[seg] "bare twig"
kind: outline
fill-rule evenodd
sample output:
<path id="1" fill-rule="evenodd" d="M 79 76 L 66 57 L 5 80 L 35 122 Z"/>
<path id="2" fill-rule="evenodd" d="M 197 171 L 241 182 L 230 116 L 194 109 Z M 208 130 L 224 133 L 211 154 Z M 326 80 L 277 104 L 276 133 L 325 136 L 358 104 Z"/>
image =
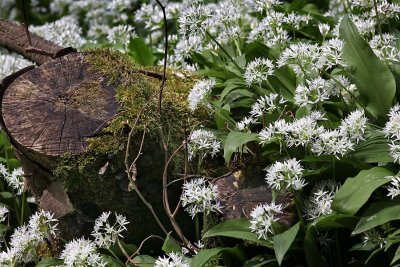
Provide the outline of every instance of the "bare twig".
<path id="1" fill-rule="evenodd" d="M 168 36 L 167 21 L 165 7 L 159 0 L 156 0 L 157 4 L 159 5 L 162 10 L 163 14 L 164 28 L 164 35 L 165 40 L 164 49 L 164 53 L 163 72 L 163 76 L 162 81 L 160 86 L 159 99 L 159 103 L 158 110 L 161 117 L 161 111 L 162 101 L 163 91 L 165 86 L 166 76 L 167 59 L 168 55 Z"/>
<path id="2" fill-rule="evenodd" d="M 141 242 L 141 243 L 134 253 L 129 257 L 128 258 L 125 264 L 127 264 L 129 262 L 133 263 L 133 258 L 140 253 L 140 251 L 142 248 L 145 242 L 147 242 L 149 239 L 154 238 L 159 239 L 163 241 L 165 240 L 165 239 L 157 235 L 151 235 L 147 237 Z"/>

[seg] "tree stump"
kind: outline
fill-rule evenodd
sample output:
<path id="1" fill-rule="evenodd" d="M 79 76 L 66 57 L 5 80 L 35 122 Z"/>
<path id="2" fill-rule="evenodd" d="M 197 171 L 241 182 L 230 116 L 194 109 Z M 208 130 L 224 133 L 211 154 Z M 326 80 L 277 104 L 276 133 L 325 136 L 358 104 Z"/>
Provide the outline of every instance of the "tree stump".
<path id="1" fill-rule="evenodd" d="M 131 240 L 140 241 L 151 234 L 160 234 L 159 228 L 151 214 L 134 192 L 128 189 L 128 179 L 124 167 L 125 141 L 101 130 L 120 112 L 120 103 L 116 100 L 117 89 L 120 84 L 119 80 L 112 81 L 105 74 L 95 70 L 87 60 L 88 53 L 72 53 L 47 62 L 22 74 L 4 88 L 1 108 L 3 127 L 10 137 L 26 175 L 28 186 L 40 208 L 54 213 L 60 221 L 61 234 L 64 238 L 69 239 L 90 233 L 94 221 L 101 212 L 111 210 L 124 214 L 130 220 L 129 233 Z M 161 180 L 163 169 L 164 156 L 160 145 L 148 136 L 143 145 L 142 154 L 137 164 L 138 169 L 137 182 L 143 194 L 149 199 L 157 213 L 162 218 L 164 214 L 161 196 L 162 188 Z M 107 141 L 107 145 L 120 142 L 115 150 L 89 151 L 90 138 L 96 140 L 97 136 L 102 136 L 101 142 Z M 138 140 L 132 146 L 133 154 L 138 152 Z M 164 223 L 168 222 L 164 217 Z"/>

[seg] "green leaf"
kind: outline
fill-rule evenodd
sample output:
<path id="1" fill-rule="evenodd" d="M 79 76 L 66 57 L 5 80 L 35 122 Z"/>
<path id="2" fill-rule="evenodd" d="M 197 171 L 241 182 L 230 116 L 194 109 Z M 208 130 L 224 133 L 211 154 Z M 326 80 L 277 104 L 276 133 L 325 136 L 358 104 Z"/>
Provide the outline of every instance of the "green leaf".
<path id="1" fill-rule="evenodd" d="M 219 236 L 231 237 L 251 241 L 257 243 L 270 248 L 273 248 L 272 242 L 260 239 L 258 239 L 256 234 L 251 232 L 250 228 L 250 224 L 249 220 L 245 218 L 235 219 L 225 221 L 213 227 L 206 232 L 203 237 L 206 238 L 208 237 Z"/>
<path id="2" fill-rule="evenodd" d="M 368 170 L 363 170 L 356 176 L 352 178 L 348 178 L 343 185 L 338 191 L 335 195 L 334 199 L 332 203 L 332 209 L 338 212 L 346 214 L 353 215 L 365 204 L 371 195 L 376 189 L 391 181 L 385 176 L 393 176 L 394 173 L 385 168 L 381 167 L 375 167 Z"/>
<path id="3" fill-rule="evenodd" d="M 233 247 L 235 248 L 219 248 L 205 249 L 201 250 L 193 257 L 191 262 L 190 265 L 192 267 L 201 267 L 205 265 L 211 260 L 220 257 L 221 255 L 226 257 L 225 262 L 229 259 L 233 259 L 235 262 L 234 264 L 238 266 L 241 266 L 245 259 L 242 250 L 237 247 Z M 226 265 L 229 266 L 234 266 L 230 264 L 229 264 Z"/>
<path id="4" fill-rule="evenodd" d="M 396 89 L 396 86 L 394 78 L 388 66 L 375 55 L 369 45 L 359 34 L 357 28 L 347 14 L 342 20 L 339 29 L 341 38 L 344 42 L 343 55 L 343 59 L 348 63 L 353 80 L 357 87 L 364 104 L 366 105 L 366 110 L 377 119 L 383 123 L 389 110 L 392 105 Z"/>
<path id="5" fill-rule="evenodd" d="M 40 267 L 55 266 L 60 266 L 64 264 L 64 261 L 60 259 L 52 258 L 44 258 L 46 259 L 42 259 L 36 266 L 36 267 Z"/>
<path id="6" fill-rule="evenodd" d="M 171 240 L 170 234 L 172 233 L 168 233 L 168 234 L 163 244 L 162 249 L 165 253 L 177 252 L 181 252 L 181 248 L 172 238 Z"/>
<path id="7" fill-rule="evenodd" d="M 299 222 L 286 231 L 280 234 L 273 237 L 273 241 L 275 254 L 279 265 L 281 265 L 284 256 L 292 244 L 300 228 L 300 222 Z"/>
<path id="8" fill-rule="evenodd" d="M 4 199 L 14 198 L 12 197 L 14 197 L 12 193 L 11 192 L 3 191 L 5 192 L 0 192 L 0 196 Z"/>
<path id="9" fill-rule="evenodd" d="M 139 255 L 135 257 L 134 256 L 133 261 L 135 266 L 142 267 L 153 267 L 156 260 L 152 257 L 147 255 Z"/>
<path id="10" fill-rule="evenodd" d="M 136 246 L 132 244 L 128 244 L 123 241 L 124 240 L 119 240 L 119 242 L 127 254 L 131 255 L 132 254 L 137 250 L 137 248 Z M 118 257 L 122 258 L 125 256 L 123 252 L 118 244 L 113 244 L 110 248 L 111 251 Z"/>
<path id="11" fill-rule="evenodd" d="M 359 221 L 357 225 L 352 234 L 358 234 L 393 220 L 400 220 L 400 207 L 399 203 L 387 202 L 381 203 L 374 203 L 368 208 Z"/>
<path id="12" fill-rule="evenodd" d="M 307 263 L 307 266 L 312 267 L 326 267 L 328 266 L 322 257 L 317 242 L 317 235 L 316 231 L 314 227 L 308 227 L 306 231 L 306 232 L 303 244 L 303 248 Z"/>
<path id="13" fill-rule="evenodd" d="M 328 215 L 322 216 L 318 218 L 311 223 L 311 226 L 315 227 L 318 230 L 329 230 L 335 228 L 345 228 L 354 229 L 354 227 L 357 223 L 359 219 L 358 218 L 351 215 L 343 214 L 330 214 Z"/>
<path id="14" fill-rule="evenodd" d="M 400 259 L 400 244 L 396 251 L 394 256 L 390 264 L 392 265 Z"/>
<path id="15" fill-rule="evenodd" d="M 154 62 L 152 50 L 147 46 L 143 38 L 136 38 L 132 40 L 131 40 L 129 44 L 129 54 L 134 60 L 137 64 L 144 66 L 153 66 L 153 62 Z"/>
<path id="16" fill-rule="evenodd" d="M 242 146 L 251 141 L 255 141 L 258 140 L 258 134 L 241 132 L 231 131 L 228 135 L 224 145 L 224 157 L 227 164 L 230 160 L 233 153 Z"/>
<path id="17" fill-rule="evenodd" d="M 257 256 L 247 261 L 243 266 L 244 267 L 261 267 L 274 266 L 278 266 L 276 258 L 271 255 L 257 255 Z"/>
<path id="18" fill-rule="evenodd" d="M 103 260 L 107 263 L 107 266 L 112 267 L 124 267 L 124 264 L 119 260 L 118 260 L 111 256 L 107 255 L 102 254 L 104 255 L 102 255 Z"/>

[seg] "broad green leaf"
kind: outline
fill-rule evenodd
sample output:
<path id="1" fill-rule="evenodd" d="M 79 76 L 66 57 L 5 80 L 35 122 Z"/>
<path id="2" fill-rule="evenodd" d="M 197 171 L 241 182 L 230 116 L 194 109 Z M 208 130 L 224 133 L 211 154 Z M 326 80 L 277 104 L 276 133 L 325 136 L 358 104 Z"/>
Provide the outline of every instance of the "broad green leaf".
<path id="1" fill-rule="evenodd" d="M 388 66 L 375 55 L 368 44 L 360 35 L 356 27 L 347 14 L 341 21 L 339 30 L 341 39 L 344 41 L 343 56 L 344 61 L 349 65 L 350 73 L 357 87 L 363 102 L 366 106 L 366 110 L 377 119 L 383 123 L 389 110 L 392 105 L 396 89 L 396 86 L 394 78 Z"/>
<path id="2" fill-rule="evenodd" d="M 317 235 L 316 231 L 314 227 L 308 227 L 306 231 L 306 232 L 303 244 L 303 248 L 307 263 L 307 267 L 326 267 L 328 266 L 322 257 L 320 252 L 319 250 L 319 246 L 317 243 Z"/>
<path id="3" fill-rule="evenodd" d="M 107 263 L 107 266 L 112 267 L 124 267 L 124 265 L 121 261 L 114 258 L 114 257 L 107 255 L 102 255 L 103 260 Z"/>
<path id="4" fill-rule="evenodd" d="M 385 168 L 381 167 L 375 167 L 368 170 L 363 170 L 356 176 L 352 178 L 348 178 L 335 195 L 334 199 L 332 203 L 332 209 L 338 212 L 346 214 L 353 215 L 365 204 L 373 192 L 378 188 L 387 183 L 391 180 L 385 177 L 394 175 L 394 173 Z"/>
<path id="5" fill-rule="evenodd" d="M 133 263 L 134 261 L 135 266 L 142 267 L 153 267 L 156 260 L 152 257 L 147 255 L 139 255 L 133 258 Z"/>
<path id="6" fill-rule="evenodd" d="M 163 244 L 162 249 L 165 253 L 177 252 L 181 252 L 182 249 L 181 248 L 172 238 L 171 240 L 170 234 L 169 232 Z"/>
<path id="7" fill-rule="evenodd" d="M 224 145 L 224 157 L 226 162 L 228 163 L 231 159 L 232 154 L 242 146 L 251 141 L 255 141 L 258 140 L 258 134 L 248 133 L 241 132 L 231 131 L 228 135 Z"/>
<path id="8" fill-rule="evenodd" d="M 237 89 L 230 91 L 226 96 L 223 102 L 229 104 L 238 99 L 243 97 L 252 98 L 254 97 L 254 93 L 251 92 L 247 89 Z"/>
<path id="9" fill-rule="evenodd" d="M 276 258 L 271 255 L 257 255 L 257 256 L 247 261 L 243 266 L 244 267 L 259 267 L 278 266 Z"/>
<path id="10" fill-rule="evenodd" d="M 152 50 L 147 46 L 143 38 L 136 38 L 132 40 L 131 40 L 129 44 L 129 54 L 134 60 L 137 64 L 144 66 L 153 66 L 153 60 L 154 62 Z"/>
<path id="11" fill-rule="evenodd" d="M 382 203 L 374 203 L 368 208 L 359 221 L 356 227 L 353 232 L 353 234 L 358 234 L 366 231 L 375 227 L 394 220 L 400 220 L 400 204 L 391 202 L 386 202 Z"/>
<path id="12" fill-rule="evenodd" d="M 260 58 L 265 57 L 267 56 L 269 52 L 269 48 L 264 44 L 260 42 L 256 41 L 255 42 L 249 43 L 245 48 L 245 55 L 248 62 L 249 62 L 255 59 L 256 58 Z"/>
<path id="13" fill-rule="evenodd" d="M 315 227 L 318 230 L 329 230 L 335 228 L 345 228 L 354 229 L 354 227 L 357 223 L 359 219 L 358 218 L 351 215 L 343 214 L 328 214 L 330 215 L 325 215 L 320 217 L 312 222 L 311 226 Z"/>
<path id="14" fill-rule="evenodd" d="M 42 259 L 36 266 L 37 267 L 41 267 L 56 266 L 60 266 L 64 264 L 64 261 L 60 259 L 52 258 L 44 258 L 46 259 Z"/>
<path id="15" fill-rule="evenodd" d="M 237 219 L 228 220 L 217 225 L 213 227 L 206 232 L 203 237 L 205 238 L 209 237 L 220 236 L 231 237 L 251 241 L 273 249 L 272 242 L 260 239 L 258 239 L 256 234 L 251 232 L 250 228 L 250 224 L 249 220 L 245 218 Z"/>
<path id="16" fill-rule="evenodd" d="M 225 262 L 229 260 L 230 264 L 224 264 L 228 266 L 234 266 L 235 265 L 240 266 L 244 263 L 245 259 L 245 257 L 243 251 L 237 247 L 233 247 L 235 248 L 220 248 L 204 249 L 199 251 L 192 259 L 190 265 L 192 267 L 201 267 L 207 264 L 210 260 L 215 259 L 223 255 L 224 261 Z M 232 265 L 232 261 L 234 262 L 233 265 Z"/>
<path id="17" fill-rule="evenodd" d="M 12 193 L 11 192 L 3 191 L 5 192 L 0 192 L 0 196 L 4 199 L 14 198 L 12 197 L 14 197 Z"/>
<path id="18" fill-rule="evenodd" d="M 275 254 L 279 265 L 281 265 L 283 259 L 286 253 L 292 244 L 300 228 L 300 222 L 299 222 L 286 231 L 273 237 L 273 241 Z"/>

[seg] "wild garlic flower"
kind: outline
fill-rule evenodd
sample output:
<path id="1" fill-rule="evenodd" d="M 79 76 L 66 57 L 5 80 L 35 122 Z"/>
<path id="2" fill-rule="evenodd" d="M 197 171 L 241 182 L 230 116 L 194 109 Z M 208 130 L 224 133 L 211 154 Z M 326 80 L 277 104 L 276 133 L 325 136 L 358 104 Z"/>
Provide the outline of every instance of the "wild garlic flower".
<path id="1" fill-rule="evenodd" d="M 33 63 L 25 59 L 21 56 L 14 53 L 4 54 L 0 54 L 0 81 L 7 76 L 19 70 L 28 66 L 33 65 Z"/>
<path id="2" fill-rule="evenodd" d="M 310 144 L 321 134 L 325 132 L 324 127 L 318 125 L 317 122 L 318 120 L 313 118 L 312 116 L 308 116 L 298 119 L 294 120 L 293 122 L 288 125 L 287 133 L 285 136 L 285 141 L 288 147 L 295 146 L 306 146 Z"/>
<path id="3" fill-rule="evenodd" d="M 369 43 L 372 49 L 377 56 L 382 60 L 386 60 L 390 62 L 391 64 L 395 64 L 400 62 L 400 50 L 397 46 L 397 39 L 395 35 L 387 33 L 384 33 L 381 40 L 380 35 L 376 35 L 371 39 Z"/>
<path id="4" fill-rule="evenodd" d="M 265 205 L 260 204 L 253 209 L 250 214 L 250 227 L 251 231 L 255 233 L 258 239 L 264 239 L 266 240 L 271 239 L 271 234 L 272 236 L 276 233 L 273 228 L 273 223 L 280 219 L 276 216 L 282 212 L 283 207 L 279 204 L 272 203 L 270 204 L 263 204 Z"/>
<path id="5" fill-rule="evenodd" d="M 207 154 L 209 154 L 213 157 L 215 155 L 219 152 L 221 148 L 221 144 L 220 143 L 212 132 L 203 129 L 199 129 L 192 132 L 189 137 L 188 144 L 189 159 L 192 159 L 196 154 L 200 156 L 200 158 L 204 158 Z"/>
<path id="6" fill-rule="evenodd" d="M 295 99 L 295 104 L 299 106 L 314 105 L 318 103 L 323 102 L 328 99 L 332 95 L 336 95 L 339 93 L 336 87 L 331 80 L 326 80 L 320 77 L 311 80 L 307 80 L 307 86 L 303 85 L 299 85 L 295 90 L 294 101 Z"/>
<path id="7" fill-rule="evenodd" d="M 55 219 L 53 214 L 49 212 L 43 210 L 39 210 L 41 211 L 38 211 L 30 217 L 28 225 L 29 229 L 29 231 L 33 232 L 42 237 L 42 239 L 43 239 L 50 236 L 49 235 L 56 237 L 56 232 L 59 230 L 57 229 L 58 223 L 58 219 Z"/>
<path id="8" fill-rule="evenodd" d="M 386 0 L 382 0 L 377 2 L 377 9 L 378 13 L 381 18 L 386 19 L 393 18 L 398 19 L 400 14 L 400 5 L 396 3 L 390 3 Z M 371 17 L 376 17 L 376 11 L 374 7 L 372 10 L 371 8 Z"/>
<path id="9" fill-rule="evenodd" d="M 213 11 L 207 6 L 203 5 L 198 5 L 194 4 L 182 10 L 178 20 L 179 29 L 179 33 L 184 37 L 193 36 L 200 36 L 205 35 L 206 31 L 208 31 L 211 26 L 212 22 Z"/>
<path id="10" fill-rule="evenodd" d="M 390 145 L 389 143 L 389 152 L 393 159 L 394 164 L 395 163 L 399 163 L 400 165 L 400 144 L 392 141 Z"/>
<path id="11" fill-rule="evenodd" d="M 185 259 L 180 255 L 178 253 L 172 252 L 170 254 L 169 252 L 166 256 L 160 257 L 159 256 L 154 265 L 154 267 L 190 267 L 190 266 L 186 259 Z"/>
<path id="12" fill-rule="evenodd" d="M 338 65 L 342 66 L 346 65 L 342 59 L 342 51 L 344 46 L 344 42 L 338 38 L 334 38 L 327 41 L 325 41 L 321 47 L 320 52 L 321 54 L 319 59 L 318 60 L 317 64 L 320 69 L 328 69 Z"/>
<path id="13" fill-rule="evenodd" d="M 100 247 L 108 248 L 115 243 L 118 237 L 123 237 L 121 233 L 127 229 L 125 225 L 129 223 L 125 217 L 116 213 L 115 214 L 115 219 L 113 224 L 110 220 L 111 211 L 108 212 L 103 212 L 95 221 L 94 229 L 91 234 L 95 239 L 94 241 L 97 246 Z"/>
<path id="14" fill-rule="evenodd" d="M 321 55 L 320 49 L 318 45 L 309 44 L 305 43 L 299 43 L 295 44 L 292 44 L 283 51 L 280 56 L 277 62 L 277 66 L 281 67 L 285 65 L 292 67 L 296 74 L 302 76 L 316 73 L 319 69 L 316 63 L 319 59 Z"/>
<path id="15" fill-rule="evenodd" d="M 67 267 L 84 266 L 97 267 L 104 266 L 108 266 L 103 260 L 100 254 L 97 253 L 97 249 L 95 243 L 89 240 L 82 238 L 78 238 L 80 239 L 75 239 L 71 241 L 66 244 L 64 249 L 61 253 L 60 258 L 64 260 L 64 264 L 63 266 Z"/>
<path id="16" fill-rule="evenodd" d="M 181 197 L 182 205 L 193 219 L 197 213 L 201 212 L 207 214 L 211 212 L 221 212 L 222 207 L 218 199 L 218 186 L 214 185 L 207 181 L 203 178 L 197 178 L 184 183 L 183 187 L 183 191 Z"/>
<path id="17" fill-rule="evenodd" d="M 294 158 L 281 162 L 277 162 L 266 169 L 267 171 L 265 180 L 269 186 L 276 190 L 280 190 L 283 188 L 287 189 L 300 190 L 306 185 L 305 181 L 302 178 L 302 171 L 304 170 L 300 164 L 301 163 Z"/>
<path id="18" fill-rule="evenodd" d="M 258 12 L 270 11 L 273 8 L 282 4 L 283 2 L 279 0 L 245 0 L 245 2 L 249 7 Z"/>
<path id="19" fill-rule="evenodd" d="M 14 233 L 12 234 L 7 252 L 9 258 L 12 259 L 12 262 L 19 263 L 27 263 L 33 261 L 36 257 L 36 249 L 42 240 L 42 237 L 36 232 L 32 231 L 26 226 L 24 225 L 14 230 Z"/>
<path id="20" fill-rule="evenodd" d="M 389 119 L 385 126 L 383 130 L 387 137 L 393 138 L 399 141 L 400 137 L 400 105 L 398 104 L 397 104 L 391 108 L 388 115 Z"/>
<path id="21" fill-rule="evenodd" d="M 239 131 L 241 131 L 249 133 L 251 132 L 250 127 L 251 125 L 256 123 L 256 120 L 254 118 L 250 117 L 245 117 L 240 121 L 236 123 L 236 129 Z"/>
<path id="22" fill-rule="evenodd" d="M 400 195 L 400 177 L 398 173 L 397 175 L 393 176 L 388 176 L 384 178 L 392 179 L 391 180 L 390 185 L 387 187 L 388 191 L 388 192 L 387 196 L 392 198 L 392 199 L 397 196 Z"/>
<path id="23" fill-rule="evenodd" d="M 246 80 L 246 83 L 249 87 L 253 84 L 258 84 L 260 87 L 263 81 L 267 81 L 267 77 L 272 75 L 274 71 L 274 65 L 272 61 L 268 59 L 264 58 L 256 58 L 256 59 L 252 61 L 246 66 L 244 76 Z"/>
<path id="24" fill-rule="evenodd" d="M 358 143 L 362 140 L 364 140 L 365 131 L 366 127 L 367 119 L 363 110 L 356 110 L 352 112 L 342 121 L 339 127 L 339 130 L 341 134 L 348 137 L 351 141 L 356 141 L 354 142 Z"/>
<path id="25" fill-rule="evenodd" d="M 108 41 L 112 44 L 118 45 L 122 45 L 122 49 L 118 49 L 122 52 L 126 52 L 128 50 L 128 46 L 130 42 L 131 38 L 135 38 L 137 36 L 135 32 L 134 31 L 134 27 L 133 27 L 129 25 L 117 25 L 119 26 L 115 26 L 108 30 L 107 35 L 107 37 Z"/>
<path id="26" fill-rule="evenodd" d="M 279 94 L 272 93 L 269 95 L 261 96 L 261 97 L 257 99 L 255 103 L 252 105 L 250 113 L 252 117 L 256 117 L 257 118 L 263 116 L 263 114 L 268 113 L 272 113 L 279 108 L 280 105 L 284 104 L 287 101 L 278 95 Z"/>
<path id="27" fill-rule="evenodd" d="M 209 106 L 207 99 L 210 94 L 212 89 L 216 84 L 217 83 L 213 80 L 204 80 L 197 82 L 193 87 L 189 93 L 188 97 L 189 107 L 192 112 L 196 110 L 199 106 Z"/>
<path id="28" fill-rule="evenodd" d="M 329 34 L 330 29 L 330 25 L 328 24 L 323 23 L 319 23 L 318 26 L 318 28 L 321 34 L 324 38 Z"/>
<path id="29" fill-rule="evenodd" d="M 282 20 L 292 29 L 299 30 L 304 27 L 308 25 L 312 18 L 309 14 L 305 15 L 299 14 L 294 12 L 290 12 L 292 13 L 287 14 L 285 18 Z"/>
<path id="30" fill-rule="evenodd" d="M 318 137 L 314 139 L 314 140 L 311 146 L 311 152 L 320 155 L 322 154 L 327 155 L 334 155 L 337 159 L 339 156 L 343 156 L 347 155 L 350 151 L 354 150 L 354 145 L 349 138 L 337 130 L 327 130 L 321 133 L 320 133 Z"/>
<path id="31" fill-rule="evenodd" d="M 190 58 L 191 54 L 195 52 L 199 52 L 198 53 L 202 51 L 202 39 L 198 36 L 190 36 L 188 37 L 179 39 L 177 43 L 174 51 L 174 55 L 178 58 L 175 59 L 179 61 L 183 61 L 186 59 Z"/>
<path id="32" fill-rule="evenodd" d="M 4 206 L 0 208 L 0 222 L 4 222 L 6 220 L 7 216 L 7 215 L 9 212 L 9 210 L 5 207 Z"/>
<path id="33" fill-rule="evenodd" d="M 267 144 L 273 142 L 278 142 L 282 144 L 289 130 L 289 125 L 285 120 L 281 119 L 282 120 L 278 120 L 273 123 L 269 124 L 266 128 L 262 129 L 259 134 L 260 144 L 262 145 Z"/>
<path id="34" fill-rule="evenodd" d="M 377 20 L 376 22 L 375 17 L 372 16 L 368 18 L 361 18 L 363 17 L 357 15 L 351 14 L 350 17 L 352 21 L 356 26 L 359 32 L 362 36 L 370 36 L 370 35 L 375 33 L 375 29 L 377 24 Z"/>
<path id="35" fill-rule="evenodd" d="M 386 240 L 379 231 L 375 228 L 371 229 L 362 233 L 362 241 L 364 244 L 365 247 L 368 244 L 376 245 L 382 248 L 386 245 L 387 241 Z"/>
<path id="36" fill-rule="evenodd" d="M 18 168 L 14 169 L 10 174 L 4 166 L 4 165 L 0 163 L 0 172 L 4 177 L 5 180 L 10 187 L 12 187 L 17 195 L 21 195 L 24 192 L 25 188 L 25 182 L 24 173 L 22 169 L 23 168 Z"/>
<path id="37" fill-rule="evenodd" d="M 328 180 L 326 181 L 320 182 L 315 185 L 311 191 L 309 199 L 305 203 L 304 208 L 305 216 L 310 220 L 314 220 L 320 217 L 320 216 L 327 215 L 332 213 L 331 205 L 336 192 L 338 189 L 338 185 L 332 180 Z"/>
<path id="38" fill-rule="evenodd" d="M 30 27 L 30 31 L 37 34 L 42 37 L 59 45 L 65 47 L 69 46 L 78 48 L 83 46 L 86 41 L 82 37 L 82 30 L 78 24 L 78 22 L 76 18 L 72 16 L 65 16 L 60 19 L 54 22 L 49 23 L 39 26 L 34 26 Z"/>

